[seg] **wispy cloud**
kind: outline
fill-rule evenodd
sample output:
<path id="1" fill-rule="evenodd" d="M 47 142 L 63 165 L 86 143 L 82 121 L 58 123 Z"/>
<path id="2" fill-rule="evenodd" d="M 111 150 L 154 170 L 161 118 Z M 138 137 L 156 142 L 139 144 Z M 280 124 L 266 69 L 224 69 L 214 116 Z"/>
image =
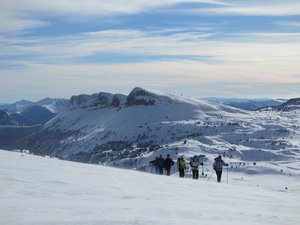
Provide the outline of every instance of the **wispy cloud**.
<path id="1" fill-rule="evenodd" d="M 151 1 L 145 0 L 133 0 L 129 1 L 119 0 L 108 1 L 104 0 L 91 0 L 87 1 L 81 0 L 54 0 L 50 1 L 28 0 L 13 0 L 7 1 L 5 0 L 1 2 L 0 15 L 0 32 L 18 31 L 35 28 L 52 24 L 47 20 L 56 16 L 68 21 L 89 20 L 95 17 L 101 17 L 105 19 L 112 18 L 116 16 L 134 14 L 164 10 L 170 12 L 174 12 L 182 14 L 191 14 L 191 13 L 207 15 L 251 15 L 274 16 L 279 16 L 300 15 L 300 2 L 293 0 L 268 0 L 262 1 L 258 0 L 250 1 L 216 0 L 191 0 L 187 2 L 184 0 L 155 0 Z M 188 4 L 195 3 L 200 4 L 191 8 L 180 10 L 180 6 L 176 11 L 172 6 Z M 201 3 L 205 4 L 202 7 Z M 295 22 L 294 25 L 298 26 Z"/>
<path id="2" fill-rule="evenodd" d="M 174 42 L 168 47 L 164 47 L 165 53 L 178 55 L 187 53 L 196 55 L 200 53 L 210 55 L 215 59 L 212 61 L 207 61 L 189 59 L 167 60 L 155 60 L 147 62 L 133 63 L 101 63 L 103 64 L 80 63 L 46 64 L 45 62 L 21 61 L 10 61 L 13 63 L 22 65 L 27 67 L 22 73 L 26 79 L 31 76 L 37 76 L 31 80 L 34 80 L 48 77 L 50 83 L 57 78 L 64 79 L 85 80 L 99 80 L 99 84 L 104 80 L 110 80 L 111 83 L 115 80 L 122 80 L 126 83 L 133 80 L 141 84 L 147 77 L 151 77 L 152 82 L 157 81 L 165 81 L 178 84 L 191 84 L 197 82 L 224 82 L 257 83 L 296 83 L 300 84 L 300 77 L 293 75 L 298 73 L 299 69 L 300 51 L 300 45 L 290 44 L 281 44 L 241 43 L 208 42 L 187 46 L 179 42 Z M 125 44 L 122 40 L 118 45 L 111 49 L 106 48 L 104 51 L 112 50 L 127 51 L 131 54 L 141 53 L 146 54 L 152 54 L 157 53 L 151 48 L 150 43 L 153 39 L 146 40 L 147 42 L 143 39 L 134 39 L 133 42 L 142 42 L 137 45 Z M 75 55 L 79 56 L 96 49 L 97 43 L 95 43 L 85 49 L 69 49 L 68 55 Z M 156 38 L 156 44 L 165 46 L 164 40 L 160 40 Z M 19 75 L 19 69 L 9 74 Z M 59 51 L 55 54 L 63 54 L 57 48 L 52 52 Z M 181 46 L 174 51 L 174 45 Z M 1 73 L 5 74 L 7 70 L 2 70 Z M 45 53 L 45 47 L 41 52 Z M 98 52 L 102 48 L 99 46 Z M 163 54 L 159 52 L 156 54 Z"/>
<path id="3" fill-rule="evenodd" d="M 286 96 L 297 93 L 300 85 L 300 78 L 289 74 L 295 70 L 284 65 L 277 65 L 265 63 L 264 65 L 257 66 L 257 64 L 241 63 L 210 64 L 194 61 L 162 61 L 158 62 L 130 63 L 100 65 L 92 64 L 68 64 L 58 65 L 23 63 L 30 66 L 20 72 L 16 70 L 12 71 L 1 71 L 0 81 L 2 86 L 1 91 L 1 95 L 10 91 L 12 86 L 17 90 L 34 94 L 33 89 L 40 94 L 34 97 L 36 99 L 40 96 L 46 96 L 69 97 L 70 95 L 84 93 L 93 93 L 101 91 L 128 93 L 130 89 L 136 86 L 141 86 L 147 88 L 162 88 L 165 90 L 176 90 L 185 93 L 202 96 L 212 95 L 217 96 L 226 91 L 228 96 L 234 96 L 235 91 L 239 91 L 240 96 L 250 95 L 258 97 L 265 96 L 273 96 L 282 93 Z M 260 96 L 264 91 L 254 89 L 259 87 L 274 91 Z M 252 87 L 251 92 L 245 91 L 244 85 Z M 8 72 L 11 79 L 6 79 L 3 75 Z M 289 90 L 287 94 L 286 90 L 276 89 L 283 86 Z M 229 88 L 227 84 L 235 84 L 234 88 Z M 210 91 L 206 91 L 200 87 L 207 88 L 210 87 Z M 196 87 L 192 93 L 191 89 L 192 87 Z"/>
<path id="4" fill-rule="evenodd" d="M 60 89 L 63 93 L 63 84 L 68 82 L 68 93 L 90 90 L 94 92 L 100 90 L 114 91 L 113 87 L 153 86 L 170 87 L 195 87 L 195 84 L 222 84 L 227 83 L 242 86 L 247 83 L 251 88 L 258 84 L 285 85 L 300 86 L 299 68 L 300 56 L 300 38 L 299 23 L 294 15 L 300 15 L 300 2 L 289 0 L 284 1 L 274 0 L 259 1 L 225 0 L 192 0 L 188 2 L 181 0 L 137 0 L 127 1 L 115 0 L 111 1 L 101 0 L 59 0 L 48 1 L 28 0 L 10 0 L 1 2 L 0 15 L 0 81 L 4 89 L 14 87 L 18 90 L 30 90 L 46 91 L 48 86 Z M 115 21 L 114 25 L 107 21 Z M 223 88 L 224 93 L 229 91 Z"/>
<path id="5" fill-rule="evenodd" d="M 20 32 L 22 32 L 29 29 L 33 29 L 41 27 L 50 25 L 51 23 L 48 21 L 43 20 L 39 19 L 28 19 L 13 15 L 11 15 L 5 12 L 1 12 L 0 15 L 0 34 L 14 33 L 16 34 Z"/>
<path id="6" fill-rule="evenodd" d="M 107 19 L 116 16 L 134 14 L 158 10 L 165 10 L 169 12 L 174 12 L 184 14 L 189 14 L 193 13 L 197 14 L 220 15 L 256 15 L 273 16 L 296 15 L 300 14 L 300 1 L 288 0 L 283 1 L 277 0 L 266 0 L 262 2 L 261 0 L 247 1 L 217 0 L 191 0 L 187 2 L 184 0 L 134 0 L 130 1 L 118 0 L 109 1 L 103 0 L 91 0 L 87 1 L 81 0 L 54 0 L 50 1 L 28 0 L 13 0 L 7 1 L 5 0 L 1 2 L 0 15 L 1 15 L 0 30 L 2 33 L 10 31 L 17 31 L 35 28 L 49 25 L 48 18 L 52 18 L 58 16 L 67 21 L 89 20 L 95 17 L 101 17 Z M 171 6 L 182 5 L 188 3 L 196 3 L 200 5 L 191 8 L 182 10 L 179 9 L 175 10 Z M 201 3 L 206 4 L 206 6 L 201 6 Z M 206 7 L 208 3 L 211 7 Z"/>
<path id="7" fill-rule="evenodd" d="M 249 82 L 300 83 L 300 78 L 292 75 L 298 73 L 300 57 L 300 33 L 255 33 L 239 34 L 231 40 L 211 40 L 210 37 L 217 34 L 211 33 L 180 32 L 165 36 L 158 32 L 149 32 L 137 30 L 108 30 L 104 31 L 84 33 L 77 36 L 71 36 L 55 38 L 37 38 L 24 40 L 20 38 L 2 40 L 3 46 L 0 56 L 4 58 L 10 56 L 12 52 L 17 52 L 21 56 L 25 55 L 31 57 L 26 60 L 17 57 L 6 62 L 27 68 L 26 77 L 30 74 L 48 74 L 54 76 L 64 77 L 64 74 L 84 74 L 85 78 L 87 74 L 98 75 L 118 76 L 128 78 L 142 75 L 154 77 L 172 77 L 172 80 L 183 83 L 204 82 Z M 136 55 L 146 58 L 150 55 L 156 56 L 147 61 L 137 63 L 107 62 L 96 61 L 90 63 L 79 60 L 87 56 L 91 57 L 98 55 L 115 54 L 115 58 L 123 54 L 130 58 Z M 0 72 L 4 75 L 6 71 L 4 67 Z M 202 60 L 202 56 L 209 57 Z"/>
<path id="8" fill-rule="evenodd" d="M 59 63 L 63 60 L 70 62 L 81 57 L 90 56 L 97 54 L 104 54 L 147 55 L 162 56 L 166 55 L 171 56 L 206 56 L 211 57 L 213 63 L 217 61 L 221 63 L 230 61 L 233 62 L 253 62 L 272 61 L 276 64 L 277 60 L 283 62 L 293 62 L 299 60 L 300 44 L 300 33 L 253 33 L 237 34 L 229 40 L 212 40 L 211 36 L 217 36 L 222 34 L 206 32 L 195 32 L 173 33 L 167 36 L 163 35 L 162 32 L 151 32 L 136 30 L 107 30 L 103 31 L 85 33 L 75 36 L 71 36 L 48 38 L 29 38 L 25 42 L 23 38 L 7 39 L 2 39 L 3 47 L 1 53 L 2 57 L 9 56 L 12 52 L 16 52 L 20 55 L 28 55 L 36 58 L 38 62 L 46 63 L 48 61 L 52 62 L 51 58 Z M 278 52 L 278 56 L 273 54 Z"/>
<path id="9" fill-rule="evenodd" d="M 300 27 L 300 21 L 281 21 L 277 23 L 280 25 L 294 27 Z"/>
<path id="10" fill-rule="evenodd" d="M 231 15 L 250 15 L 271 16 L 279 16 L 300 15 L 300 2 L 293 0 L 287 0 L 283 1 L 279 0 L 267 0 L 263 1 L 257 0 L 252 1 L 229 1 L 233 4 L 226 5 L 220 7 L 220 6 L 205 8 L 193 9 L 189 12 L 200 13 L 212 14 Z"/>
<path id="11" fill-rule="evenodd" d="M 1 15 L 0 29 L 3 33 L 9 31 L 18 31 L 22 29 L 26 29 L 35 28 L 43 25 L 46 26 L 47 22 L 37 19 L 37 15 L 43 18 L 59 16 L 69 21 L 87 20 L 96 17 L 101 17 L 107 19 L 107 17 L 112 17 L 118 15 L 134 14 L 157 9 L 187 2 L 183 0 L 154 0 L 150 1 L 146 0 L 130 0 L 132 1 L 116 0 L 111 1 L 103 0 L 91 0 L 87 1 L 83 0 L 54 0 L 50 1 L 28 0 L 11 0 L 7 1 L 1 1 L 0 15 Z M 188 2 L 216 4 L 218 5 L 223 4 L 223 2 L 218 0 L 191 0 Z"/>

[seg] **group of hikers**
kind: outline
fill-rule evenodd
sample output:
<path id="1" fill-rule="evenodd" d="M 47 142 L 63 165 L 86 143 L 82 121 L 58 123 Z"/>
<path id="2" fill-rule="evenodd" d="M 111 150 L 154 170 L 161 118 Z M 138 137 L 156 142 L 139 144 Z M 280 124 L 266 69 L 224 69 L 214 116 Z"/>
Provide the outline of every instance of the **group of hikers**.
<path id="1" fill-rule="evenodd" d="M 174 161 L 171 159 L 169 154 L 168 154 L 166 159 L 163 158 L 162 155 L 157 156 L 154 160 L 150 161 L 149 164 L 154 168 L 156 173 L 162 175 L 164 173 L 164 169 L 165 169 L 168 176 L 170 176 L 171 167 L 174 165 Z"/>
<path id="2" fill-rule="evenodd" d="M 161 154 L 158 156 L 153 160 L 148 163 L 152 166 L 151 167 L 155 169 L 155 173 L 163 175 L 165 170 L 167 175 L 170 176 L 171 167 L 175 164 L 173 160 L 171 159 L 170 154 L 167 154 L 167 157 L 164 159 Z M 191 168 L 192 174 L 192 178 L 194 179 L 198 179 L 199 177 L 199 166 L 201 165 L 203 169 L 203 162 L 200 162 L 199 157 L 195 155 L 194 156 L 190 158 L 190 160 L 189 164 Z M 224 162 L 220 154 L 219 156 L 214 159 L 213 168 L 216 173 L 217 177 L 217 182 L 221 182 L 221 178 L 222 174 L 223 166 L 228 166 L 228 164 Z M 185 175 L 185 170 L 187 169 L 187 165 L 185 160 L 183 156 L 180 156 L 177 160 L 177 165 L 179 173 L 179 177 L 183 178 Z M 204 175 L 203 171 L 201 175 Z"/>

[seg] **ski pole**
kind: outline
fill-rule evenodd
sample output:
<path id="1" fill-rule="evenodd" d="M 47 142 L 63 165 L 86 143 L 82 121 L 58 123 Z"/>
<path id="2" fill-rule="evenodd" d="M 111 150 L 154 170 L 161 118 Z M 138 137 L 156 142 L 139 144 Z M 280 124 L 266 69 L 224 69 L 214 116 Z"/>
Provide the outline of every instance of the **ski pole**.
<path id="1" fill-rule="evenodd" d="M 227 185 L 228 183 L 228 165 L 227 167 Z"/>
<path id="2" fill-rule="evenodd" d="M 214 172 L 213 170 L 211 174 L 210 175 L 209 177 L 208 175 L 207 181 L 209 181 L 209 180 L 212 176 Z"/>

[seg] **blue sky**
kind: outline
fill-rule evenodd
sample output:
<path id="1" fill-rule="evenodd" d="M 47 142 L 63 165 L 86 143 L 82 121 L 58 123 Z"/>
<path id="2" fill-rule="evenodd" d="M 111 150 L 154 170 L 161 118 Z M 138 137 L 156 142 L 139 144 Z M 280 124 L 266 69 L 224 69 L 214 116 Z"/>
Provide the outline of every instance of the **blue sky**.
<path id="1" fill-rule="evenodd" d="M 114 0 L 110 1 L 100 0 L 54 0 L 50 1 L 30 0 L 0 0 L 0 102 L 13 102 L 21 99 L 38 100 L 44 97 L 61 97 L 68 98 L 72 95 L 104 91 L 127 94 L 136 86 L 167 92 L 181 93 L 201 97 L 210 97 L 285 98 L 300 97 L 300 0 L 254 0 L 250 1 L 240 0 L 155 0 L 151 1 L 143 0 Z"/>

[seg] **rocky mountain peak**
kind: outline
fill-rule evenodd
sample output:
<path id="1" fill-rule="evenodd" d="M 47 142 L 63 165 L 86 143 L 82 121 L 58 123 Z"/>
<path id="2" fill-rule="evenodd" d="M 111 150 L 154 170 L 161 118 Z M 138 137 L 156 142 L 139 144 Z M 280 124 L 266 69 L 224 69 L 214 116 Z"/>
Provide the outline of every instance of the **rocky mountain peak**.
<path id="1" fill-rule="evenodd" d="M 137 105 L 154 105 L 158 97 L 156 94 L 149 92 L 144 89 L 137 87 L 130 92 L 130 93 L 127 98 L 127 104 L 128 106 Z"/>
<path id="2" fill-rule="evenodd" d="M 81 108 L 82 109 L 94 110 L 103 108 L 108 107 L 120 107 L 123 103 L 124 105 L 124 100 L 126 96 L 119 94 L 114 94 L 103 92 L 97 93 L 99 94 L 85 95 L 86 94 L 76 96 L 72 96 L 70 100 L 70 110 Z"/>

